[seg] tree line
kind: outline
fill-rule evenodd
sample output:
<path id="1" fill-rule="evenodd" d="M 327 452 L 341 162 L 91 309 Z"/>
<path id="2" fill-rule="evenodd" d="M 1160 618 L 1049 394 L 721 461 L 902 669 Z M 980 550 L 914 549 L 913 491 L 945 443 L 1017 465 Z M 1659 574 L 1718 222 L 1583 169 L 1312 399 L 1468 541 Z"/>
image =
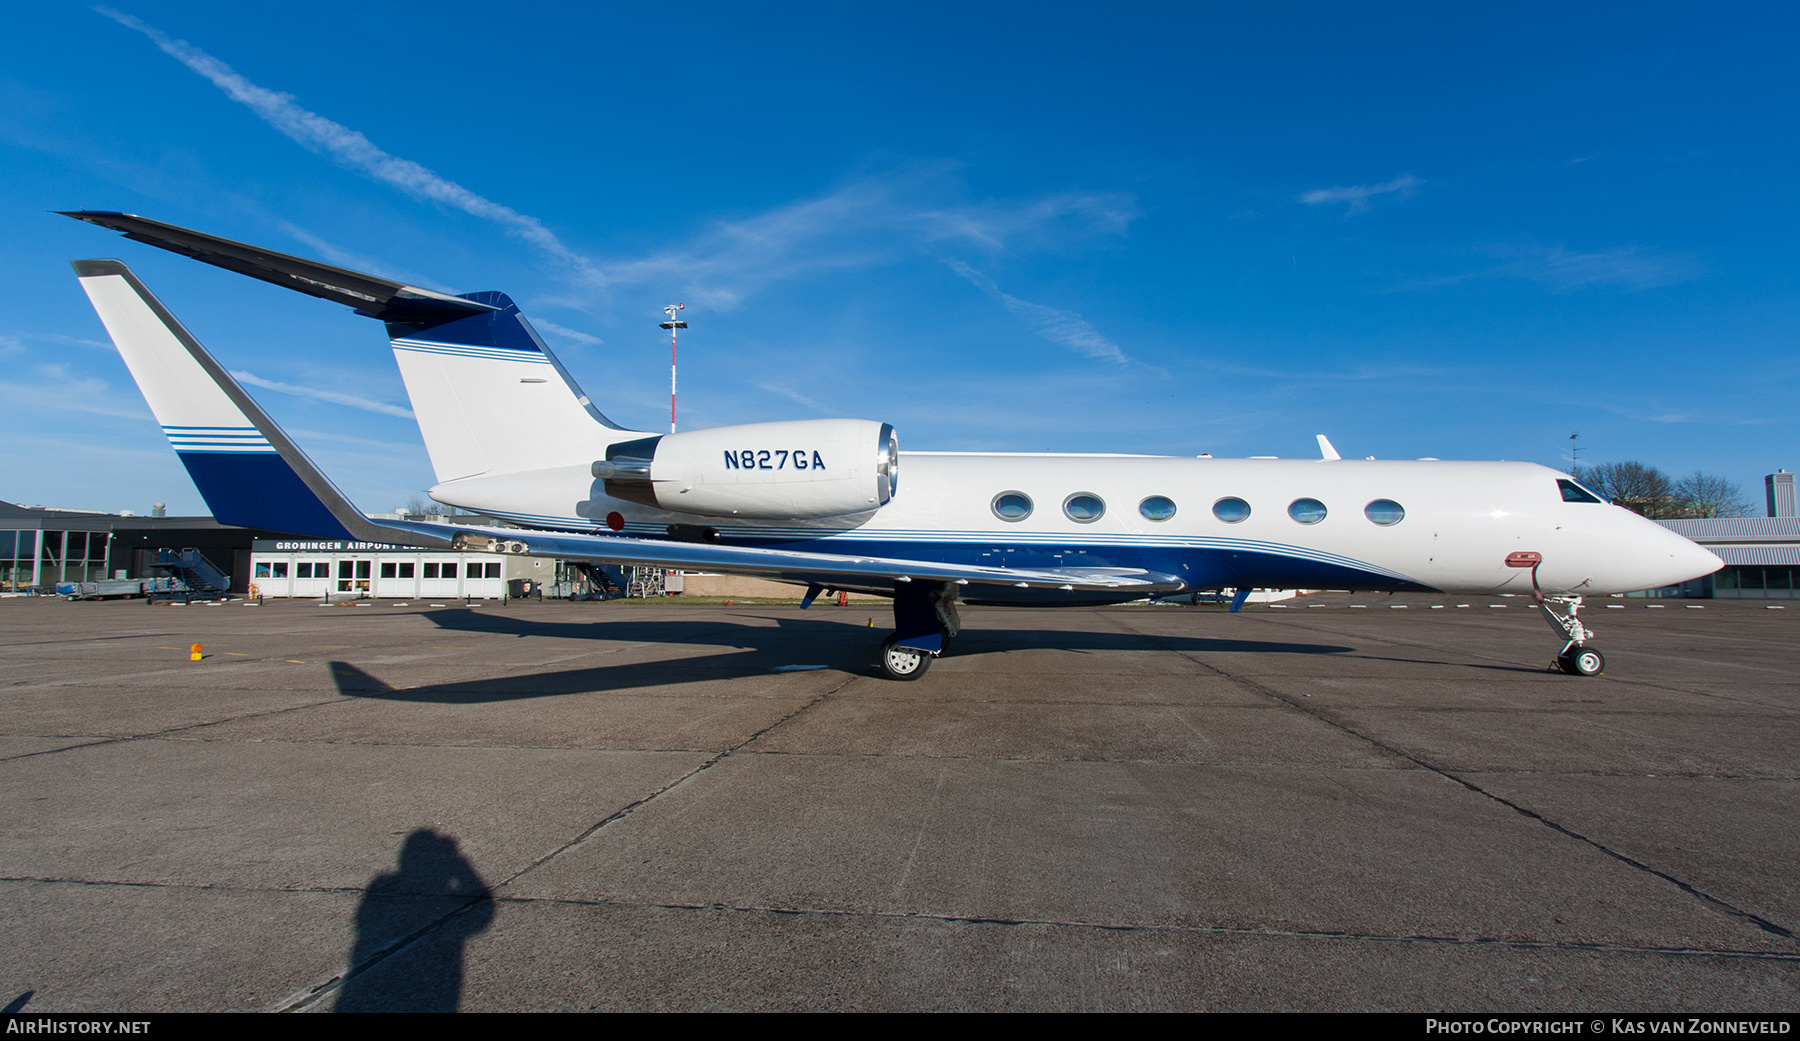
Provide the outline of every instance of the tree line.
<path id="1" fill-rule="evenodd" d="M 1744 498 L 1740 486 L 1724 478 L 1697 471 L 1686 477 L 1672 479 L 1657 468 L 1634 461 L 1575 468 L 1572 475 L 1577 481 L 1617 504 L 1652 519 L 1743 517 L 1751 516 L 1751 503 Z"/>

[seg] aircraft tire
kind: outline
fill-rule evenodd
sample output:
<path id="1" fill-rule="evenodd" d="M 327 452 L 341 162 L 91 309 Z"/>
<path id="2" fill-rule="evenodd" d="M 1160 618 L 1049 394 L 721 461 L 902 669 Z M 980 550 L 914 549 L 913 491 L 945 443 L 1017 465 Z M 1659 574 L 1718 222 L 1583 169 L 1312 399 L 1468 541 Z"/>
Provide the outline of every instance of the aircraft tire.
<path id="1" fill-rule="evenodd" d="M 1604 658 L 1598 650 L 1582 647 L 1573 650 L 1561 658 L 1561 664 L 1564 671 L 1571 675 L 1589 677 L 1601 674 L 1605 666 Z"/>
<path id="2" fill-rule="evenodd" d="M 932 657 L 929 653 L 911 648 L 897 647 L 898 633 L 887 636 L 881 645 L 878 657 L 878 663 L 884 676 L 889 679 L 903 681 L 916 680 L 927 671 Z"/>

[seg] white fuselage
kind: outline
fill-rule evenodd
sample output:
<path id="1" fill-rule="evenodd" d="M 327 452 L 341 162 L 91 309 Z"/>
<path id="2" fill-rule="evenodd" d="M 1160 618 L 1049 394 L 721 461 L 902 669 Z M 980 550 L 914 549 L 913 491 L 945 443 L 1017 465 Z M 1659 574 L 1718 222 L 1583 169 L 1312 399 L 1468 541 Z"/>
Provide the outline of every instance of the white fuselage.
<path id="1" fill-rule="evenodd" d="M 590 531 L 621 520 L 626 534 L 662 534 L 670 523 L 715 527 L 728 543 L 993 565 L 1141 567 L 1180 576 L 1190 587 L 1422 588 L 1464 593 L 1530 592 L 1531 569 L 1507 566 L 1509 553 L 1539 553 L 1537 580 L 1546 593 L 1604 594 L 1664 586 L 1708 574 L 1722 565 L 1717 557 L 1667 529 L 1609 503 L 1564 501 L 1557 482 L 1567 476 L 1536 464 L 1500 462 L 1231 459 L 1095 455 L 920 453 L 902 453 L 894 500 L 882 508 L 850 517 L 778 522 L 679 513 L 611 498 L 583 467 L 569 466 L 445 482 L 431 491 L 440 501 L 533 527 Z M 1064 502 L 1081 493 L 1101 500 L 1104 513 L 1080 522 L 1065 513 Z M 1004 520 L 993 507 L 997 496 L 1011 492 L 1031 499 L 1029 516 Z M 1395 523 L 1375 524 L 1364 509 L 1377 499 L 1399 504 L 1405 515 Z M 1324 506 L 1324 519 L 1304 524 L 1290 516 L 1289 505 L 1304 498 Z M 1250 515 L 1232 523 L 1215 514 L 1215 504 L 1226 497 L 1243 500 Z M 1174 503 L 1174 515 L 1155 521 L 1140 512 L 1140 503 L 1155 495 Z"/>

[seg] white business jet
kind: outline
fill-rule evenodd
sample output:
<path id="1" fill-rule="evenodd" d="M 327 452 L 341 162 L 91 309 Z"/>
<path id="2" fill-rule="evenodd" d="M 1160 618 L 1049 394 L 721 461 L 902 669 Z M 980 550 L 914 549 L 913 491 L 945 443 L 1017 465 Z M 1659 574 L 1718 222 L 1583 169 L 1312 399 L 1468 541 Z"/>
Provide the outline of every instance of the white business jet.
<path id="1" fill-rule="evenodd" d="M 1578 613 L 1584 597 L 1664 586 L 1715 572 L 1723 561 L 1684 538 L 1602 499 L 1565 475 L 1531 463 L 1345 460 L 1320 435 L 1321 460 L 1227 459 L 1125 455 L 904 453 L 890 424 L 848 419 L 772 422 L 663 434 L 622 429 L 599 412 L 508 297 L 498 292 L 445 295 L 125 214 L 83 211 L 67 215 L 123 232 L 127 237 L 353 308 L 385 323 L 438 480 L 432 499 L 515 525 L 484 527 L 370 519 L 350 503 L 121 261 L 74 261 L 81 282 L 164 430 L 218 521 L 311 536 L 756 575 L 808 586 L 803 607 L 823 592 L 854 591 L 893 597 L 895 626 L 876 657 L 888 677 L 916 679 L 959 631 L 957 604 L 1097 605 L 1231 588 L 1234 612 L 1253 587 L 1532 594 L 1564 644 L 1556 663 L 1570 675 L 1597 675 L 1605 665 Z"/>

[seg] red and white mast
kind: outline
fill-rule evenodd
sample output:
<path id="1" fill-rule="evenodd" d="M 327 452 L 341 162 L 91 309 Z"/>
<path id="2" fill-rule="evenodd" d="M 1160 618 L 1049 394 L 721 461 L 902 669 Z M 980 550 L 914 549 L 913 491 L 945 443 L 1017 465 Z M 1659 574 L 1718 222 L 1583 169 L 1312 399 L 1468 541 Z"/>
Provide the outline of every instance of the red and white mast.
<path id="1" fill-rule="evenodd" d="M 677 319 L 677 312 L 685 308 L 685 304 L 678 303 L 664 308 L 665 313 L 669 316 L 669 320 L 659 324 L 661 328 L 669 330 L 671 334 L 671 396 L 670 433 L 676 433 L 677 343 L 677 330 L 687 327 L 687 323 Z"/>

